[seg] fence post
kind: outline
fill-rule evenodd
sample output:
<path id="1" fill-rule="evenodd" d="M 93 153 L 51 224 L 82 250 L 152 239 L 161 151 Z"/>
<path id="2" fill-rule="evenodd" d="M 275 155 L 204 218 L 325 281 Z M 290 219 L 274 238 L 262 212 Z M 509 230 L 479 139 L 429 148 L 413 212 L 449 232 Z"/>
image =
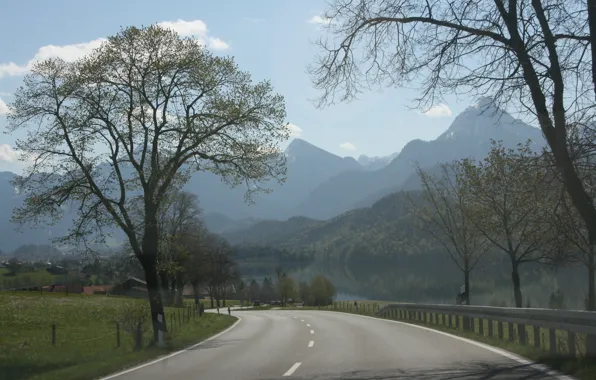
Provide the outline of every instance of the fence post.
<path id="1" fill-rule="evenodd" d="M 534 327 L 533 325 L 534 339 L 534 346 L 538 348 L 540 347 L 540 327 L 535 325 Z"/>
<path id="2" fill-rule="evenodd" d="M 178 318 L 178 323 L 180 329 L 181 326 L 181 318 L 180 311 L 178 308 L 177 312 Z"/>
<path id="3" fill-rule="evenodd" d="M 135 349 L 141 349 L 142 345 L 142 322 L 140 318 L 139 318 L 137 326 L 136 335 Z"/>
<path id="4" fill-rule="evenodd" d="M 117 347 L 119 347 L 121 346 L 120 333 L 120 323 L 118 322 L 116 322 L 116 333 Z"/>
<path id="5" fill-rule="evenodd" d="M 52 345 L 54 346 L 56 343 L 56 325 L 54 322 L 52 325 Z"/>

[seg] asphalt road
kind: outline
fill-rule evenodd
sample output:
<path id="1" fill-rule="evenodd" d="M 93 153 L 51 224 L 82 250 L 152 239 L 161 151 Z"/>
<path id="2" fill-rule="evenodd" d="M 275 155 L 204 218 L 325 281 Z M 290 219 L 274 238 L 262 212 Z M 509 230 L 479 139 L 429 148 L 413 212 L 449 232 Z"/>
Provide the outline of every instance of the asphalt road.
<path id="1" fill-rule="evenodd" d="M 571 379 L 567 377 L 552 377 L 528 364 L 521 363 L 514 358 L 502 355 L 495 349 L 491 350 L 450 336 L 414 326 L 384 320 L 326 311 L 288 311 L 284 310 L 254 311 L 245 310 L 233 313 L 241 318 L 240 322 L 227 332 L 203 344 L 161 361 L 109 378 L 116 380 L 196 379 L 203 380 L 304 379 L 324 380 L 333 379 L 386 380 L 393 379 L 432 380 L 471 379 L 502 380 L 525 379 Z"/>

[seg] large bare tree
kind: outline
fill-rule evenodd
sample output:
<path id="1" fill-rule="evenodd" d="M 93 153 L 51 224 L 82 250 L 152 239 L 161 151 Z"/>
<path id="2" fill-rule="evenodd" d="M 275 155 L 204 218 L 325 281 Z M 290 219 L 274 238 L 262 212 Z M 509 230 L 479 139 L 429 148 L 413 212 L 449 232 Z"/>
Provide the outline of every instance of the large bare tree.
<path id="1" fill-rule="evenodd" d="M 27 137 L 17 142 L 17 148 L 35 162 L 16 183 L 28 194 L 24 206 L 14 212 L 14 220 L 18 222 L 37 220 L 42 216 L 58 219 L 70 201 L 76 207 L 78 218 L 64 242 L 76 244 L 103 237 L 107 227 L 116 227 L 124 233 L 145 272 L 155 335 L 158 330 L 158 315 L 163 313 L 157 270 L 159 238 L 159 210 L 167 194 L 181 186 L 195 170 L 211 171 L 219 175 L 231 186 L 251 181 L 250 191 L 260 190 L 259 183 L 270 178 L 283 179 L 285 168 L 283 157 L 277 154 L 279 142 L 288 138 L 283 96 L 273 94 L 270 82 L 253 83 L 249 73 L 241 71 L 232 58 L 215 56 L 194 39 L 181 37 L 173 31 L 156 26 L 142 28 L 130 27 L 111 37 L 90 55 L 71 63 L 55 58 L 36 63 L 15 96 L 8 119 L 10 131 L 25 130 Z M 142 223 L 135 223 L 130 211 L 137 199 L 142 203 Z"/>
<path id="2" fill-rule="evenodd" d="M 536 121 L 545 136 L 570 199 L 586 226 L 591 244 L 596 244 L 596 207 L 573 162 L 568 143 L 568 125 L 578 122 L 586 124 L 593 121 L 596 90 L 596 0 L 451 0 L 332 0 L 327 10 L 329 37 L 320 40 L 321 53 L 310 69 L 315 86 L 322 91 L 319 105 L 324 106 L 338 100 L 348 100 L 372 85 L 401 86 L 409 82 L 421 88 L 417 106 L 428 107 L 447 94 L 475 96 L 489 94 L 500 105 L 518 106 Z"/>

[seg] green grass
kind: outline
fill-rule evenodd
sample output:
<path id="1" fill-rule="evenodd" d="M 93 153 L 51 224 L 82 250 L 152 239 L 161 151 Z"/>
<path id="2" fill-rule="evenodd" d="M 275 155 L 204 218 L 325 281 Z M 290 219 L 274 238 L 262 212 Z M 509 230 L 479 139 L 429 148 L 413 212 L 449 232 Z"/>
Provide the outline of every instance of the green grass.
<path id="1" fill-rule="evenodd" d="M 166 316 L 169 330 L 164 348 L 158 348 L 151 344 L 152 334 L 148 317 L 148 301 L 118 297 L 53 294 L 11 293 L 0 293 L 0 366 L 3 380 L 27 379 L 32 380 L 62 380 L 95 378 L 183 348 L 207 338 L 228 327 L 235 322 L 236 318 L 221 314 L 206 313 L 201 317 L 184 318 L 187 309 L 166 308 Z M 143 335 L 143 348 L 135 351 L 133 333 L 139 316 L 147 319 L 142 325 Z M 116 321 L 120 321 L 120 347 L 117 347 Z M 52 324 L 56 324 L 56 343 L 52 346 Z"/>
<path id="2" fill-rule="evenodd" d="M 586 335 L 576 334 L 576 358 L 567 358 L 563 355 L 556 357 L 552 357 L 549 352 L 550 348 L 548 330 L 540 328 L 540 348 L 534 347 L 534 330 L 532 326 L 526 326 L 527 344 L 522 344 L 519 339 L 518 326 L 514 323 L 513 341 L 510 340 L 508 324 L 503 324 L 503 339 L 498 339 L 498 322 L 493 322 L 493 336 L 488 336 L 488 321 L 483 320 L 482 335 L 480 331 L 480 323 L 479 319 L 474 319 L 474 331 L 467 331 L 460 329 L 463 324 L 463 318 L 459 317 L 459 329 L 455 329 L 455 316 L 451 320 L 450 328 L 446 324 L 446 320 L 435 316 L 432 323 L 421 321 L 406 321 L 409 323 L 421 325 L 504 349 L 538 363 L 541 363 L 561 372 L 581 380 L 596 380 L 596 363 L 583 358 L 585 351 L 585 343 Z M 349 302 L 336 302 L 332 305 L 320 308 L 314 307 L 305 307 L 306 310 L 324 310 L 372 316 L 376 317 L 375 312 L 381 306 L 395 302 L 369 301 L 358 301 L 359 307 L 357 312 L 353 305 L 353 301 Z M 556 331 L 557 351 L 564 354 L 569 352 L 567 345 L 567 333 L 563 331 Z"/>
<path id="3" fill-rule="evenodd" d="M 65 275 L 53 275 L 42 269 L 35 271 L 18 273 L 16 274 L 10 274 L 6 268 L 0 268 L 0 289 L 6 289 L 14 287 L 44 286 L 49 285 L 55 282 L 65 280 Z"/>

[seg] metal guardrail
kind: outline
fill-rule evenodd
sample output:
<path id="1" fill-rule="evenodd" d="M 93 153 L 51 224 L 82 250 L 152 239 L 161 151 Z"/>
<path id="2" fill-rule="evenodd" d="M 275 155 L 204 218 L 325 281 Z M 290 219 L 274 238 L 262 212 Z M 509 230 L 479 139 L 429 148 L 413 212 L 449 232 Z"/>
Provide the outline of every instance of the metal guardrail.
<path id="1" fill-rule="evenodd" d="M 548 343 L 551 354 L 558 354 L 557 330 L 567 331 L 567 353 L 576 357 L 576 334 L 587 334 L 586 351 L 591 355 L 596 354 L 596 312 L 525 308 L 510 308 L 481 306 L 437 305 L 402 303 L 386 305 L 377 311 L 375 315 L 387 318 L 430 324 L 437 323 L 446 327 L 459 328 L 470 331 L 475 331 L 480 335 L 484 335 L 486 324 L 488 328 L 488 336 L 495 336 L 495 322 L 497 325 L 498 337 L 503 339 L 504 324 L 507 324 L 509 341 L 513 341 L 515 337 L 511 332 L 515 331 L 514 325 L 517 325 L 517 331 L 519 342 L 525 345 L 528 341 L 527 325 L 532 326 L 534 346 L 548 345 L 540 339 L 542 329 L 549 329 L 549 336 Z M 478 320 L 477 331 L 476 330 L 476 320 Z M 460 326 L 460 317 L 463 321 Z"/>

